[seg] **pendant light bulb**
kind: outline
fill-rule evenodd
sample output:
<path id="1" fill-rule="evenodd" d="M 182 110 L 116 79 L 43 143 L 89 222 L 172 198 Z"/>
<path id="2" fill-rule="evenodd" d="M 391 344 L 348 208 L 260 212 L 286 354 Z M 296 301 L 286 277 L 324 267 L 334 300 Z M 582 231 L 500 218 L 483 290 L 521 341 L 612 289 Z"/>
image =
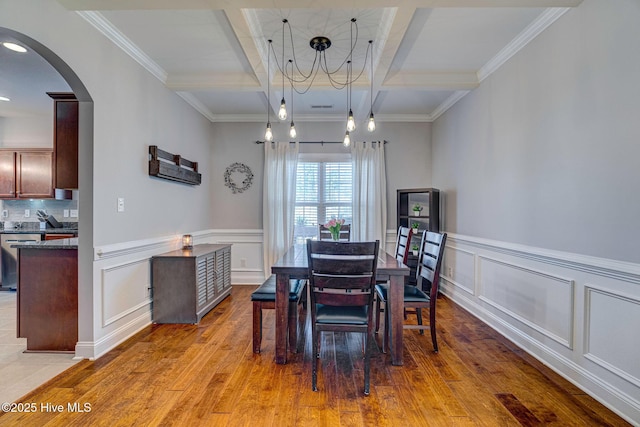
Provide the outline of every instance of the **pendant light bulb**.
<path id="1" fill-rule="evenodd" d="M 351 143 L 350 136 L 350 135 L 349 131 L 346 131 L 345 136 L 343 142 L 343 144 L 345 147 L 349 147 Z"/>
<path id="2" fill-rule="evenodd" d="M 278 114 L 278 118 L 281 120 L 286 120 L 287 118 L 287 114 L 286 105 L 284 97 L 283 97 L 281 101 L 280 110 L 279 108 Z"/>
<path id="3" fill-rule="evenodd" d="M 270 122 L 268 122 L 267 125 L 264 137 L 267 142 L 271 142 L 273 140 L 273 136 Z"/>
<path id="4" fill-rule="evenodd" d="M 296 138 L 297 134 L 294 123 L 292 120 L 290 127 L 289 134 L 292 139 Z"/>
<path id="5" fill-rule="evenodd" d="M 373 111 L 372 113 L 371 111 L 368 121 L 368 123 L 367 128 L 369 132 L 374 132 L 376 128 Z"/>
<path id="6" fill-rule="evenodd" d="M 347 131 L 350 132 L 354 131 L 356 127 L 355 122 L 352 111 L 350 108 L 347 123 Z"/>

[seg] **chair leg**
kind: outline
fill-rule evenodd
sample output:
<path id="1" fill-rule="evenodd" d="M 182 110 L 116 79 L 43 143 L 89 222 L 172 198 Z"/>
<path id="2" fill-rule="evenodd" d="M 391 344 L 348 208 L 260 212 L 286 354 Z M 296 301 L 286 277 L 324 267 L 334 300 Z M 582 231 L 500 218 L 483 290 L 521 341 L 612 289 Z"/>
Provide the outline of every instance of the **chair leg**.
<path id="1" fill-rule="evenodd" d="M 253 351 L 256 355 L 260 353 L 262 333 L 262 308 L 260 302 L 254 301 L 253 304 Z"/>
<path id="2" fill-rule="evenodd" d="M 387 303 L 384 310 L 385 326 L 385 330 L 384 330 L 382 346 L 383 350 L 382 352 L 386 354 L 389 349 L 390 328 L 391 320 L 391 313 Z"/>
<path id="3" fill-rule="evenodd" d="M 381 303 L 381 299 L 380 295 L 376 295 L 375 307 L 376 321 L 375 319 L 376 324 L 375 329 L 375 333 L 378 334 L 380 325 L 380 321 Z"/>
<path id="4" fill-rule="evenodd" d="M 430 311 L 430 328 L 433 346 L 434 348 L 434 352 L 438 354 L 438 347 L 436 335 L 436 313 L 435 302 L 431 304 Z"/>
<path id="5" fill-rule="evenodd" d="M 319 357 L 318 350 L 318 341 L 317 332 L 314 326 L 312 324 L 312 353 L 313 357 L 312 366 L 312 390 L 317 391 L 317 379 L 318 357 Z"/>
<path id="6" fill-rule="evenodd" d="M 370 393 L 370 357 L 371 359 L 369 338 L 372 336 L 370 328 L 369 328 L 364 339 L 365 350 L 364 371 L 364 395 L 368 396 Z"/>
<path id="7" fill-rule="evenodd" d="M 422 325 L 423 324 L 422 319 L 422 313 L 421 308 L 417 308 L 415 309 L 416 311 L 417 321 L 418 325 Z M 425 330 L 421 329 L 419 330 L 421 335 L 424 335 L 424 331 Z"/>

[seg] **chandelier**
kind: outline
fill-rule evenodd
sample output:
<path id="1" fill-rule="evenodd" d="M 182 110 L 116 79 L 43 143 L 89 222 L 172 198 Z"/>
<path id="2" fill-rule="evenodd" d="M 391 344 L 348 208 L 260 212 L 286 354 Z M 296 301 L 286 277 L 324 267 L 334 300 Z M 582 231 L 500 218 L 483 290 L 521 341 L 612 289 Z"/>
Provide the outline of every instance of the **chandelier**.
<path id="1" fill-rule="evenodd" d="M 328 82 L 337 90 L 346 90 L 346 123 L 343 144 L 348 147 L 351 142 L 350 133 L 354 131 L 356 126 L 351 104 L 352 98 L 352 85 L 363 75 L 367 65 L 370 65 L 370 108 L 367 126 L 368 132 L 372 132 L 376 129 L 373 108 L 373 41 L 369 39 L 361 71 L 354 75 L 353 66 L 353 53 L 357 49 L 358 35 L 357 18 L 352 18 L 350 22 L 350 45 L 346 56 L 334 70 L 330 68 L 327 61 L 326 52 L 333 44 L 327 36 L 315 36 L 309 42 L 309 46 L 316 53 L 310 66 L 305 67 L 299 63 L 295 53 L 292 28 L 287 19 L 282 19 L 282 51 L 279 56 L 273 46 L 273 39 L 268 39 L 267 66 L 267 84 L 268 94 L 266 131 L 264 137 L 267 142 L 274 140 L 270 119 L 271 56 L 273 56 L 276 65 L 282 76 L 282 97 L 277 115 L 279 121 L 285 121 L 290 116 L 289 138 L 296 139 L 297 133 L 293 119 L 293 92 L 302 95 L 310 90 L 319 72 L 325 73 Z M 285 88 L 287 84 L 290 90 L 289 111 L 285 97 Z M 285 45 L 285 33 L 289 36 L 291 42 L 288 51 Z"/>

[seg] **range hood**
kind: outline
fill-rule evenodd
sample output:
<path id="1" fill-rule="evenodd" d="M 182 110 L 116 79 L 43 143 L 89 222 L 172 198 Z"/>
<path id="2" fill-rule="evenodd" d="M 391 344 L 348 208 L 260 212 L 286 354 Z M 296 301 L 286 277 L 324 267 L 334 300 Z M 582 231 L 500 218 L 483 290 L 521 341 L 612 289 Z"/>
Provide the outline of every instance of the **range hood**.
<path id="1" fill-rule="evenodd" d="M 54 196 L 56 200 L 78 200 L 79 196 L 79 191 L 76 189 L 66 189 L 56 188 L 54 191 L 55 196 Z"/>

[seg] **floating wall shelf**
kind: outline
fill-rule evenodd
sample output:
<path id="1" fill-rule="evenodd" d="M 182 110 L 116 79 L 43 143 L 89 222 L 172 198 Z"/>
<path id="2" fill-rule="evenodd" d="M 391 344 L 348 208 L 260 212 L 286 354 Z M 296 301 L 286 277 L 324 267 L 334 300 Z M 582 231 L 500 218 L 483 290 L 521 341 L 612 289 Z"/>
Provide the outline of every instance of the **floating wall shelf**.
<path id="1" fill-rule="evenodd" d="M 179 155 L 170 153 L 160 149 L 156 146 L 149 146 L 149 153 L 150 157 L 149 164 L 149 175 L 165 179 L 193 185 L 201 185 L 201 175 L 198 171 L 198 163 L 183 158 Z"/>

